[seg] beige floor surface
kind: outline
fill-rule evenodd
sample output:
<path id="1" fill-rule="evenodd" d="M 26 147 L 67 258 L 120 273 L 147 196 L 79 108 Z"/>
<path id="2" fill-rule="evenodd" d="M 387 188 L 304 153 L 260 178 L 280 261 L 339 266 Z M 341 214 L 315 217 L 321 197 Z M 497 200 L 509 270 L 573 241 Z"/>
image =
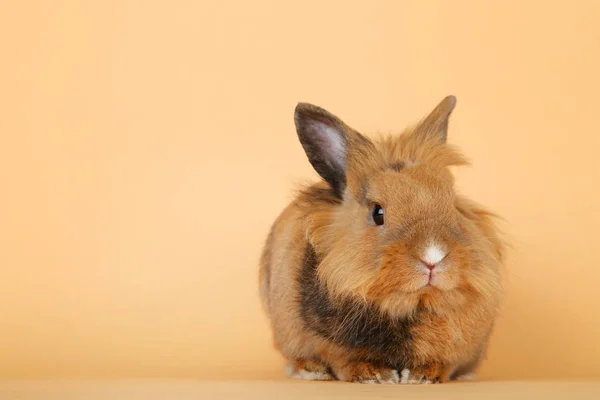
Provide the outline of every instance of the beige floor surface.
<path id="1" fill-rule="evenodd" d="M 0 381 L 0 400 L 56 400 L 83 399 L 87 400 L 108 399 L 114 400 L 125 399 L 169 400 L 184 399 L 215 399 L 219 400 L 238 399 L 358 399 L 462 399 L 508 399 L 512 400 L 525 399 L 600 399 L 600 382 L 478 382 L 415 386 L 409 385 L 368 385 L 333 382 L 277 381 L 205 381 L 183 380 L 122 380 L 118 381 Z"/>

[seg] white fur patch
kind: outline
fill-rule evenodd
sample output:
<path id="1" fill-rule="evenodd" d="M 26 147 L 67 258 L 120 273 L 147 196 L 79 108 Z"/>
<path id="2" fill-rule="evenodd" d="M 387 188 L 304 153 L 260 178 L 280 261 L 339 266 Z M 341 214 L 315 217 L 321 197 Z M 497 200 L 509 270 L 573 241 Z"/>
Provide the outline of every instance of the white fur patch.
<path id="1" fill-rule="evenodd" d="M 445 258 L 446 254 L 441 248 L 441 247 L 434 243 L 432 243 L 426 248 L 424 253 L 422 257 L 422 261 L 432 266 L 437 264 Z"/>
<path id="2" fill-rule="evenodd" d="M 284 371 L 287 376 L 294 379 L 311 380 L 331 380 L 332 378 L 330 374 L 326 373 L 316 372 L 312 371 L 308 371 L 304 369 L 297 369 L 291 364 L 287 364 Z"/>
<path id="3" fill-rule="evenodd" d="M 401 372 L 401 376 L 400 383 L 403 384 L 408 384 L 410 374 L 410 370 L 406 369 L 403 369 Z"/>
<path id="4" fill-rule="evenodd" d="M 424 377 L 419 377 L 419 379 L 415 379 L 415 377 L 410 375 L 410 370 L 406 369 L 403 369 L 401 373 L 401 378 L 400 383 L 403 384 L 429 384 L 433 383 L 429 380 L 425 380 L 421 379 Z"/>
<path id="5" fill-rule="evenodd" d="M 398 372 L 395 370 L 392 371 L 393 376 L 392 381 L 393 379 L 393 383 L 399 383 L 400 379 Z"/>

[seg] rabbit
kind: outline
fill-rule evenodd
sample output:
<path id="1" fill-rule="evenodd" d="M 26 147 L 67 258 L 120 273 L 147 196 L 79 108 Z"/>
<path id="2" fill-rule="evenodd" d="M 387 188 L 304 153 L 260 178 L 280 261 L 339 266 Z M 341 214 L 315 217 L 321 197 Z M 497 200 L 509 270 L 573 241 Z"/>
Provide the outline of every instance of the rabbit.
<path id="1" fill-rule="evenodd" d="M 297 135 L 309 161 L 322 180 L 301 189 L 272 225 L 261 256 L 258 276 L 260 297 L 272 330 L 274 346 L 287 360 L 285 374 L 292 378 L 370 383 L 436 383 L 473 378 L 484 356 L 503 295 L 501 273 L 506 247 L 496 223 L 496 214 L 455 192 L 453 176 L 449 167 L 469 165 L 465 157 L 447 142 L 448 121 L 456 103 L 456 96 L 447 96 L 423 119 L 399 134 L 369 139 L 326 110 L 308 103 L 297 103 L 294 116 Z"/>

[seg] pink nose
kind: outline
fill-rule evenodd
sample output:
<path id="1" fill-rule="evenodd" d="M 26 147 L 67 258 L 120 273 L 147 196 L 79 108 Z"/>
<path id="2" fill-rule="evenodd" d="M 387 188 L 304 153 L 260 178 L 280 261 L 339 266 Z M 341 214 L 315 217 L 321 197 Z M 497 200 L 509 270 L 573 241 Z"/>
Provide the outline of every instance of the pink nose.
<path id="1" fill-rule="evenodd" d="M 426 262 L 422 260 L 421 261 L 429 270 L 433 270 L 436 266 L 435 264 L 431 264 Z"/>

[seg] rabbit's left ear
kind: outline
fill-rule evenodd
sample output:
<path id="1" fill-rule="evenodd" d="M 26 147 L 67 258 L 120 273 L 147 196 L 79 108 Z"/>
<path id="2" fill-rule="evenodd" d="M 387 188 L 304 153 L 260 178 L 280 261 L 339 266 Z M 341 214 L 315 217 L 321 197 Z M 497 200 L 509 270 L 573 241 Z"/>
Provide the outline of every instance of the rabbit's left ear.
<path id="1" fill-rule="evenodd" d="M 349 146 L 349 128 L 338 118 L 320 107 L 306 103 L 299 103 L 295 110 L 295 123 L 298 136 L 301 143 L 310 162 L 322 178 L 330 185 L 337 195 L 341 198 L 346 185 L 346 175 Z"/>
<path id="2" fill-rule="evenodd" d="M 368 150 L 373 148 L 373 144 L 365 137 L 345 124 L 338 117 L 319 107 L 308 103 L 299 103 L 295 110 L 295 122 L 298 137 L 311 164 L 318 173 L 331 187 L 337 196 L 341 198 L 347 184 L 350 157 L 360 157 L 363 165 L 372 157 Z"/>
<path id="3" fill-rule="evenodd" d="M 417 128 L 417 133 L 419 137 L 425 140 L 430 140 L 434 139 L 439 141 L 441 143 L 446 143 L 447 139 L 448 124 L 450 116 L 456 104 L 457 100 L 455 96 L 449 95 L 443 99 L 427 117 L 421 121 Z"/>

